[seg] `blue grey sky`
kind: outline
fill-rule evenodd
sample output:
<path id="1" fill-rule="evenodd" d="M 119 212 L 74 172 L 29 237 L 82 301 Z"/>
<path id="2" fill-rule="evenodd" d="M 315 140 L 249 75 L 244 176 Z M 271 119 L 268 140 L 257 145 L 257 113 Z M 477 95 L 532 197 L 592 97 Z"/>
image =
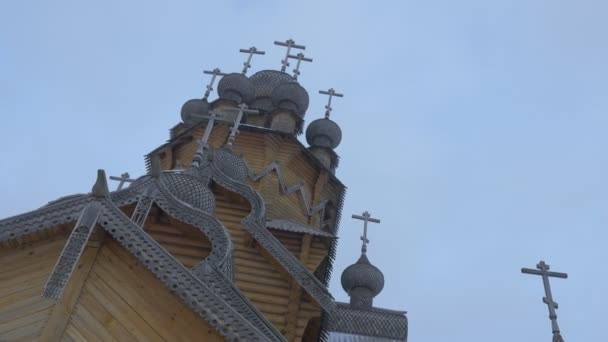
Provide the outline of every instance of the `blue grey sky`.
<path id="1" fill-rule="evenodd" d="M 307 46 L 306 54 L 315 61 L 302 67 L 301 82 L 312 96 L 307 122 L 322 116 L 325 98 L 315 92 L 332 86 L 346 95 L 335 101 L 333 117 L 343 129 L 338 176 L 349 187 L 340 232 L 340 244 L 331 289 L 337 300 L 348 300 L 339 283 L 340 272 L 358 257 L 361 224 L 348 218 L 367 209 L 383 223 L 370 227 L 369 259 L 384 271 L 387 285 L 374 304 L 409 311 L 410 341 L 523 342 L 550 341 L 551 332 L 540 278 L 520 274 L 520 267 L 533 267 L 541 258 L 571 277 L 552 281 L 560 324 L 566 341 L 608 341 L 608 330 L 604 328 L 608 283 L 608 134 L 608 43 L 608 2 L 599 0 L 419 1 L 117 1 L 5 1 L 0 4 L 0 147 L 3 156 L 0 171 L 0 218 L 38 207 L 62 195 L 90 191 L 98 167 L 115 176 L 127 170 L 134 176 L 144 173 L 143 155 L 168 139 L 168 129 L 178 122 L 180 106 L 188 99 L 202 96 L 205 68 L 239 71 L 244 57 L 236 51 L 254 45 L 268 53 L 254 60 L 253 71 L 279 67 L 283 51 L 271 42 L 291 38 Z"/>

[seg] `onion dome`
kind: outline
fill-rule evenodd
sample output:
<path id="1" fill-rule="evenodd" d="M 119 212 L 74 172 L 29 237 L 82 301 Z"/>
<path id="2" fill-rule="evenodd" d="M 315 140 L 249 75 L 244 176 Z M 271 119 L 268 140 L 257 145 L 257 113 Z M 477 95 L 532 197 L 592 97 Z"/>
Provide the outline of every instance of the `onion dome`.
<path id="1" fill-rule="evenodd" d="M 384 277 L 382 272 L 376 267 L 371 264 L 367 258 L 366 254 L 362 254 L 358 261 L 344 270 L 341 276 L 341 283 L 344 290 L 348 293 L 351 298 L 351 305 L 367 307 L 371 307 L 372 305 L 373 298 L 381 292 L 384 286 Z"/>
<path id="2" fill-rule="evenodd" d="M 210 109 L 210 105 L 206 99 L 191 99 L 184 103 L 181 109 L 181 117 L 183 122 L 188 125 L 192 125 L 196 123 L 200 120 L 197 116 L 207 116 Z"/>
<path id="3" fill-rule="evenodd" d="M 218 84 L 218 94 L 221 99 L 230 100 L 240 104 L 241 103 L 249 103 L 255 99 L 255 89 L 251 80 L 243 74 L 237 73 L 232 73 L 223 77 Z"/>
<path id="4" fill-rule="evenodd" d="M 247 180 L 249 173 L 246 163 L 229 148 L 222 148 L 215 150 L 214 158 L 213 158 L 216 165 L 225 175 L 235 180 L 240 182 L 244 182 Z"/>
<path id="5" fill-rule="evenodd" d="M 272 93 L 277 86 L 283 83 L 295 81 L 295 79 L 290 75 L 284 72 L 273 70 L 262 70 L 252 75 L 250 79 L 255 89 L 255 99 L 250 106 L 251 108 L 258 109 L 270 112 L 274 109 L 272 102 Z"/>
<path id="6" fill-rule="evenodd" d="M 163 186 L 175 197 L 181 201 L 193 207 L 201 210 L 207 213 L 212 213 L 215 208 L 215 199 L 213 193 L 201 179 L 186 173 L 170 172 L 163 172 L 160 177 L 160 180 Z"/>
<path id="7" fill-rule="evenodd" d="M 342 137 L 342 133 L 340 127 L 333 121 L 328 118 L 321 118 L 310 123 L 306 131 L 306 140 L 311 147 L 323 147 L 331 149 L 335 149 L 339 144 Z"/>
<path id="8" fill-rule="evenodd" d="M 304 116 L 309 104 L 309 96 L 306 90 L 298 83 L 294 81 L 282 83 L 275 87 L 272 93 L 272 103 L 275 108 L 292 111 L 301 118 Z"/>

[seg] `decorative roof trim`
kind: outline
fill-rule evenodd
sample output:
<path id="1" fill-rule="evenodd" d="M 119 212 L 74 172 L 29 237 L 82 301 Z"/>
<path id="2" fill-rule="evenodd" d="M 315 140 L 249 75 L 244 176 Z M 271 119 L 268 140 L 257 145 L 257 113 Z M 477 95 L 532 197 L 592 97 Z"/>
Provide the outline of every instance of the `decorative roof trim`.
<path id="1" fill-rule="evenodd" d="M 43 290 L 42 296 L 46 298 L 57 299 L 61 298 L 69 280 L 86 246 L 98 220 L 101 211 L 101 207 L 98 202 L 92 202 L 85 207 L 81 213 L 51 273 Z"/>
<path id="2" fill-rule="evenodd" d="M 408 321 L 405 312 L 378 308 L 356 309 L 346 303 L 336 302 L 336 310 L 329 323 L 327 330 L 330 336 L 334 333 L 339 333 L 377 338 L 381 338 L 400 341 L 406 341 L 408 332 Z"/>
<path id="3" fill-rule="evenodd" d="M 140 192 L 156 182 L 150 177 L 144 177 L 127 189 L 110 194 L 113 202 L 107 198 L 96 198 L 91 195 L 66 198 L 31 212 L 0 220 L 0 241 L 16 239 L 21 236 L 74 221 L 87 205 L 94 203 L 101 207 L 98 223 L 162 282 L 192 309 L 218 330 L 220 334 L 230 340 L 286 341 L 276 329 L 236 287 L 225 273 L 227 267 L 219 267 L 229 264 L 230 254 L 217 258 L 212 257 L 203 262 L 196 275 L 177 260 L 118 209 L 117 204 L 125 205 L 137 202 L 142 197 Z M 189 208 L 180 202 L 162 195 L 157 190 L 155 199 L 161 208 L 178 219 L 206 230 L 210 221 L 214 221 L 220 225 L 215 219 L 194 208 Z M 221 248 L 213 246 L 212 252 Z M 175 204 L 179 208 L 170 208 Z"/>
<path id="4" fill-rule="evenodd" d="M 291 220 L 281 219 L 271 219 L 266 221 L 266 227 L 268 228 L 285 231 L 306 234 L 334 239 L 338 237 L 323 231 Z"/>
<path id="5" fill-rule="evenodd" d="M 304 289 L 314 298 L 325 311 L 332 312 L 335 306 L 331 295 L 325 286 L 288 251 L 283 244 L 276 239 L 265 227 L 265 204 L 260 194 L 249 186 L 226 176 L 212 161 L 211 165 L 214 172 L 212 178 L 218 184 L 231 191 L 238 193 L 250 202 L 251 208 L 251 212 L 241 221 L 248 231 L 259 244 L 272 255 L 299 284 Z"/>
<path id="6" fill-rule="evenodd" d="M 109 200 L 103 200 L 102 204 L 104 209 L 101 215 L 101 224 L 108 233 L 134 256 L 186 304 L 208 322 L 223 336 L 230 340 L 244 340 L 285 341 L 280 334 L 246 299 L 222 273 L 209 263 L 209 271 L 208 282 L 194 275 L 191 271 L 178 261 L 144 231 L 138 227 L 115 206 Z M 238 311 L 226 301 L 240 302 Z M 222 291 L 228 288 L 232 290 L 232 294 L 241 294 L 238 296 L 230 296 Z"/>

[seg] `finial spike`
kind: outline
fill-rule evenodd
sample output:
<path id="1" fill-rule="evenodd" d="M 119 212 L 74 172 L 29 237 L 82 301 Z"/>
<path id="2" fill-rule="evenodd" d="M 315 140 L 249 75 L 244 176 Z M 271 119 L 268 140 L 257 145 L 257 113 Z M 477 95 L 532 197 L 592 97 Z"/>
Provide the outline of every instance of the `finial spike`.
<path id="1" fill-rule="evenodd" d="M 92 193 L 94 197 L 102 198 L 109 197 L 109 190 L 105 172 L 102 168 L 97 171 L 97 178 L 95 183 L 92 189 Z"/>
<path id="2" fill-rule="evenodd" d="M 301 45 L 297 45 L 293 39 L 289 39 L 284 42 L 275 41 L 274 44 L 277 45 L 287 47 L 287 49 L 285 57 L 281 62 L 282 66 L 281 68 L 281 72 L 285 72 L 287 68 L 290 64 L 289 63 L 289 58 L 290 52 L 292 48 L 297 49 L 305 50 L 306 48 L 305 46 Z"/>
<path id="3" fill-rule="evenodd" d="M 239 52 L 243 53 L 247 53 L 249 54 L 247 60 L 243 63 L 244 67 L 241 74 L 245 75 L 250 67 L 251 67 L 251 61 L 254 54 L 263 55 L 265 55 L 265 51 L 261 51 L 259 50 L 254 46 L 253 46 L 248 49 L 240 49 Z"/>
<path id="4" fill-rule="evenodd" d="M 367 250 L 367 245 L 370 241 L 367 237 L 367 226 L 368 222 L 378 223 L 382 222 L 378 219 L 374 218 L 371 217 L 370 212 L 366 211 L 359 215 L 354 214 L 353 213 L 352 218 L 357 219 L 364 221 L 364 231 L 362 236 L 361 237 L 362 242 L 362 246 L 361 250 L 362 254 L 366 254 Z"/>
<path id="5" fill-rule="evenodd" d="M 345 95 L 336 92 L 333 88 L 331 88 L 326 91 L 320 90 L 319 93 L 321 94 L 328 95 L 329 97 L 327 105 L 325 107 L 326 111 L 325 114 L 325 118 L 329 118 L 331 113 L 332 109 L 331 105 L 332 97 L 336 96 L 337 97 L 342 97 Z"/>

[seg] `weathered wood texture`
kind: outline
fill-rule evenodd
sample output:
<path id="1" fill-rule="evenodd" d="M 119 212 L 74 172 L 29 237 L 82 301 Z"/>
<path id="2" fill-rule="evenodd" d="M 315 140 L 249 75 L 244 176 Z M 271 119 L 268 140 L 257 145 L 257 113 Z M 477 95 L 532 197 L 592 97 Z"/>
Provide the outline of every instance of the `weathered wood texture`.
<path id="1" fill-rule="evenodd" d="M 102 246 L 83 286 L 79 297 L 61 340 L 70 341 L 202 341 L 220 341 L 224 340 L 208 323 L 185 305 L 131 255 L 113 240 L 109 239 Z"/>
<path id="2" fill-rule="evenodd" d="M 0 248 L 0 341 L 29 341 L 38 340 L 43 328 L 50 316 L 55 301 L 41 297 L 44 286 L 67 239 L 67 235 L 58 235 L 52 240 L 43 240 L 32 243 L 24 243 L 16 247 L 8 247 Z"/>

